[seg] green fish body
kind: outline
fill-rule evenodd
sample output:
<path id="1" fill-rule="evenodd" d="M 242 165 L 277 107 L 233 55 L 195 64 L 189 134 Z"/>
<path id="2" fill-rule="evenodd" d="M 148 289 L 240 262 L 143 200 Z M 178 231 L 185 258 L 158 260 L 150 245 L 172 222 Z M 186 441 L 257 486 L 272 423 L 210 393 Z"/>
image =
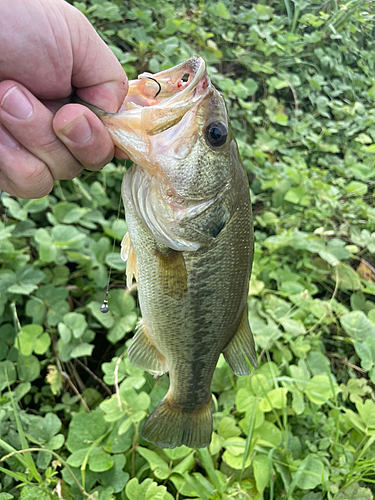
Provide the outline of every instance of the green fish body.
<path id="1" fill-rule="evenodd" d="M 211 396 L 210 386 L 214 370 L 221 353 L 238 376 L 250 373 L 248 359 L 256 368 L 256 355 L 248 318 L 247 301 L 249 280 L 253 256 L 253 227 L 248 183 L 230 127 L 224 100 L 207 77 L 204 60 L 195 57 L 178 66 L 152 76 L 142 75 L 134 83 L 130 82 L 130 92 L 124 104 L 126 109 L 118 114 L 101 117 L 116 144 L 135 162 L 125 175 L 123 183 L 123 194 L 128 232 L 123 244 L 123 256 L 127 261 L 128 286 L 133 273 L 137 275 L 138 294 L 142 318 L 127 354 L 131 363 L 154 374 L 169 372 L 170 390 L 147 420 L 142 429 L 143 438 L 161 447 L 171 448 L 182 445 L 197 448 L 209 445 L 212 433 Z M 188 75 L 188 82 L 181 80 L 184 74 Z"/>

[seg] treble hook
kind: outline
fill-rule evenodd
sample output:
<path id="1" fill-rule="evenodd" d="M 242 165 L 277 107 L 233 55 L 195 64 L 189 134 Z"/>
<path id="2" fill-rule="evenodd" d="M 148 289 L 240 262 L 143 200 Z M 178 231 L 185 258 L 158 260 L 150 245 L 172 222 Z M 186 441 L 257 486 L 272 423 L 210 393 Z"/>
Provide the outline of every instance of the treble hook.
<path id="1" fill-rule="evenodd" d="M 147 77 L 147 78 L 152 80 L 157 83 L 158 87 L 159 85 L 159 89 L 158 91 L 154 97 L 155 100 L 157 96 L 158 96 L 162 89 L 161 84 L 155 79 L 151 77 Z"/>

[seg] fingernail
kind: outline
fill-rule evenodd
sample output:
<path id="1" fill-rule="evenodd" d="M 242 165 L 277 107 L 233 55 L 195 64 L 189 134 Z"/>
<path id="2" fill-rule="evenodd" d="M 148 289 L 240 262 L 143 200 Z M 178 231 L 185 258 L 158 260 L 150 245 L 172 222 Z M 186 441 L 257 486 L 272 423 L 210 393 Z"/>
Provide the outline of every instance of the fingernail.
<path id="1" fill-rule="evenodd" d="M 13 149 L 17 149 L 21 146 L 20 145 L 2 125 L 0 125 L 0 144 L 1 144 L 6 147 Z"/>
<path id="2" fill-rule="evenodd" d="M 9 114 L 14 117 L 18 119 L 25 119 L 31 116 L 33 112 L 33 107 L 31 103 L 24 93 L 16 86 L 14 86 L 7 91 L 4 96 L 0 104 L 0 108 L 1 108 Z"/>
<path id="3" fill-rule="evenodd" d="M 72 122 L 67 126 L 60 130 L 60 133 L 69 139 L 70 141 L 81 144 L 87 142 L 91 138 L 92 134 L 92 130 L 90 125 L 85 115 L 81 116 Z"/>

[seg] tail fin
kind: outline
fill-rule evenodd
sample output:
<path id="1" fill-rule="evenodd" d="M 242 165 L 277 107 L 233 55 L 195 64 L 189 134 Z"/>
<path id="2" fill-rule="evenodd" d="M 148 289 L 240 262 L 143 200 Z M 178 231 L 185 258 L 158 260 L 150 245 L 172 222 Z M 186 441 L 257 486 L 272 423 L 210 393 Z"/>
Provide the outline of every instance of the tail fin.
<path id="1" fill-rule="evenodd" d="M 172 404 L 167 395 L 159 404 L 144 424 L 141 434 L 144 439 L 162 448 L 172 448 L 185 445 L 191 448 L 200 448 L 208 446 L 210 444 L 212 432 L 212 422 L 211 401 L 205 406 L 190 412 L 186 412 Z"/>

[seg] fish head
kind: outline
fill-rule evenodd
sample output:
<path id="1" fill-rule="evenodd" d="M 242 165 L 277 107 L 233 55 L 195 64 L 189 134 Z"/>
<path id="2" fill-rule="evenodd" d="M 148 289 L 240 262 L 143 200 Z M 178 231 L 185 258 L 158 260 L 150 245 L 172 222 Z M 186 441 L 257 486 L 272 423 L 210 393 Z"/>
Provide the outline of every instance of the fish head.
<path id="1" fill-rule="evenodd" d="M 224 99 L 212 84 L 207 74 L 205 62 L 201 57 L 194 57 L 172 68 L 155 74 L 143 73 L 135 80 L 129 81 L 129 92 L 118 114 L 108 114 L 100 117 L 117 147 L 127 153 L 131 160 L 161 182 L 169 190 L 180 197 L 192 199 L 206 199 L 219 191 L 232 177 L 233 153 L 238 160 L 237 148 L 231 131 Z"/>

